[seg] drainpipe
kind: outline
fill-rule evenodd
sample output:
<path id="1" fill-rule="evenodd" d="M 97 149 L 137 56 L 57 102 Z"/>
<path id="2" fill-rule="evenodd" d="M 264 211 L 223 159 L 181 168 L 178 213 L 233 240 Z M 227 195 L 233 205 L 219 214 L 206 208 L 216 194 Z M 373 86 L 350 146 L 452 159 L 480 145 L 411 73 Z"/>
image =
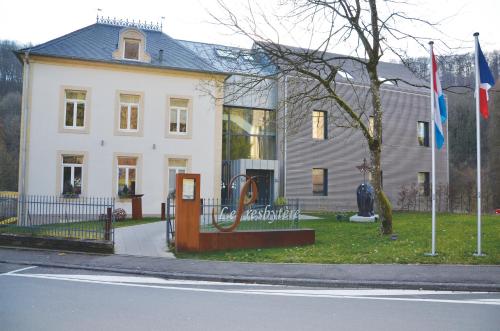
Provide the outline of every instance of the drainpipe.
<path id="1" fill-rule="evenodd" d="M 23 60 L 23 79 L 22 102 L 22 123 L 21 132 L 22 130 L 20 145 L 20 166 L 18 186 L 18 195 L 22 202 L 25 199 L 26 191 L 26 177 L 27 159 L 28 141 L 27 143 L 28 135 L 29 111 L 29 89 L 30 73 L 29 50 L 25 52 Z M 21 215 L 18 219 L 18 224 L 22 225 L 27 223 L 26 207 L 24 203 L 18 204 L 18 215 Z"/>

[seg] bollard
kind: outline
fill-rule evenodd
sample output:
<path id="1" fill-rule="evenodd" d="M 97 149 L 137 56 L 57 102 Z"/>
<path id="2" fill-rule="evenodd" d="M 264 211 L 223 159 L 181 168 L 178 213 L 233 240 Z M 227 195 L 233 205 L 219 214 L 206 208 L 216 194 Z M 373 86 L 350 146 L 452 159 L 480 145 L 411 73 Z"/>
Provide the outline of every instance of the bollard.
<path id="1" fill-rule="evenodd" d="M 107 215 L 105 223 L 105 234 L 104 239 L 108 241 L 111 240 L 111 235 L 112 217 L 112 210 L 109 206 L 107 209 Z"/>

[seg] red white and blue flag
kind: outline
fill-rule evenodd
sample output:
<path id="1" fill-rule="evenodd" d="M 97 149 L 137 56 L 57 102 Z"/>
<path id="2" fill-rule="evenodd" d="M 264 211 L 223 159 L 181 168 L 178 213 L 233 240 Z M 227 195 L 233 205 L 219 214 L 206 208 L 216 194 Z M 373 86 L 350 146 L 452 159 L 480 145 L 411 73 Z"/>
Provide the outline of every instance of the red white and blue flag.
<path id="1" fill-rule="evenodd" d="M 433 86 L 434 104 L 435 106 L 434 115 L 435 135 L 436 145 L 439 150 L 444 144 L 444 136 L 443 125 L 447 118 L 446 104 L 445 97 L 442 91 L 440 82 L 438 74 L 438 70 L 437 63 L 434 53 L 432 51 L 432 64 Z"/>
<path id="2" fill-rule="evenodd" d="M 490 70 L 487 62 L 478 42 L 478 56 L 479 78 L 479 97 L 480 111 L 482 115 L 487 120 L 489 116 L 488 105 L 488 90 L 495 85 L 495 80 Z"/>

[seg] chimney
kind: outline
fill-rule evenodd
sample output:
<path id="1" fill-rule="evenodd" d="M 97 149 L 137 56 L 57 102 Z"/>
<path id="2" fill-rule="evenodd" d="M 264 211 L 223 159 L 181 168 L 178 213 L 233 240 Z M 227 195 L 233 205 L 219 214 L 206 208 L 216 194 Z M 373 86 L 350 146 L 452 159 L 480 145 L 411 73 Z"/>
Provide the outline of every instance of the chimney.
<path id="1" fill-rule="evenodd" d="M 163 61 L 163 51 L 164 53 L 163 49 L 160 49 L 159 52 L 159 62 L 162 63 Z"/>

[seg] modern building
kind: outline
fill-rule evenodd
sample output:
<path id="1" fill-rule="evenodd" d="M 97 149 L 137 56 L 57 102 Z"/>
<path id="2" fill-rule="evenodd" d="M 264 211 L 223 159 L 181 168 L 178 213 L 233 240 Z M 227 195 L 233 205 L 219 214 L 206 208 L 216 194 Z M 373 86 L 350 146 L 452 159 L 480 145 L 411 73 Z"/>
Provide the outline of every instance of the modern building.
<path id="1" fill-rule="evenodd" d="M 319 104 L 306 108 L 285 101 L 290 82 L 278 75 L 277 67 L 257 47 L 245 49 L 173 39 L 162 32 L 159 26 L 99 18 L 97 23 L 37 46 L 18 51 L 17 55 L 24 65 L 24 75 L 19 192 L 26 194 L 47 195 L 117 197 L 117 206 L 130 211 L 130 195 L 143 194 L 143 210 L 145 214 L 158 214 L 161 202 L 175 195 L 174 174 L 181 172 L 201 173 L 201 198 L 227 198 L 231 178 L 240 174 L 257 176 L 261 202 L 270 202 L 281 196 L 300 199 L 305 209 L 355 209 L 354 191 L 362 179 L 356 168 L 369 154 L 358 132 L 335 127 L 334 105 Z M 418 181 L 425 193 L 429 184 L 430 161 L 429 134 L 429 97 L 423 90 L 409 86 L 386 85 L 382 90 L 384 109 L 383 165 L 384 187 L 395 204 L 400 186 Z M 366 82 L 347 66 L 345 74 L 349 81 L 338 81 L 348 99 L 360 95 L 357 91 L 366 90 Z M 388 78 L 402 75 L 409 80 L 414 79 L 402 65 L 382 63 L 379 73 Z M 438 152 L 438 178 L 448 178 L 447 150 Z M 301 113 L 301 121 L 295 121 L 295 130 L 289 130 L 291 117 L 283 116 L 286 108 L 289 113 Z M 258 76 L 258 84 L 247 84 Z M 239 185 L 237 181 L 233 191 L 236 196 Z"/>
<path id="2" fill-rule="evenodd" d="M 304 103 L 296 102 L 289 103 L 286 108 L 293 115 L 279 116 L 284 121 L 294 120 L 293 124 L 280 126 L 286 127 L 288 132 L 280 132 L 281 141 L 286 147 L 279 157 L 283 173 L 283 190 L 286 197 L 300 199 L 302 208 L 312 210 L 356 210 L 356 189 L 365 179 L 357 167 L 363 164 L 364 158 L 370 163 L 370 154 L 366 140 L 361 131 L 353 127 L 349 120 L 339 115 L 338 106 L 330 101 L 319 101 L 314 103 L 308 102 Z M 430 96 L 427 88 L 423 88 L 427 83 L 419 79 L 403 64 L 381 62 L 378 67 L 378 73 L 381 80 L 398 79 L 402 81 L 386 81 L 381 87 L 381 98 L 383 110 L 382 123 L 383 127 L 381 164 L 383 189 L 396 210 L 404 185 L 408 189 L 414 184 L 419 195 L 426 204 L 430 193 L 431 157 L 430 128 Z M 373 113 L 369 90 L 369 80 L 365 71 L 355 61 L 341 60 L 341 71 L 336 75 L 336 91 L 353 107 L 368 127 L 373 130 Z M 448 164 L 448 147 L 447 142 L 442 149 L 436 151 L 436 182 L 446 190 L 449 181 Z M 298 90 L 309 83 L 305 80 L 295 76 L 281 82 L 282 89 Z M 372 180 L 369 172 L 366 176 L 367 181 Z M 335 58 L 336 54 L 330 54 L 330 58 Z"/>

